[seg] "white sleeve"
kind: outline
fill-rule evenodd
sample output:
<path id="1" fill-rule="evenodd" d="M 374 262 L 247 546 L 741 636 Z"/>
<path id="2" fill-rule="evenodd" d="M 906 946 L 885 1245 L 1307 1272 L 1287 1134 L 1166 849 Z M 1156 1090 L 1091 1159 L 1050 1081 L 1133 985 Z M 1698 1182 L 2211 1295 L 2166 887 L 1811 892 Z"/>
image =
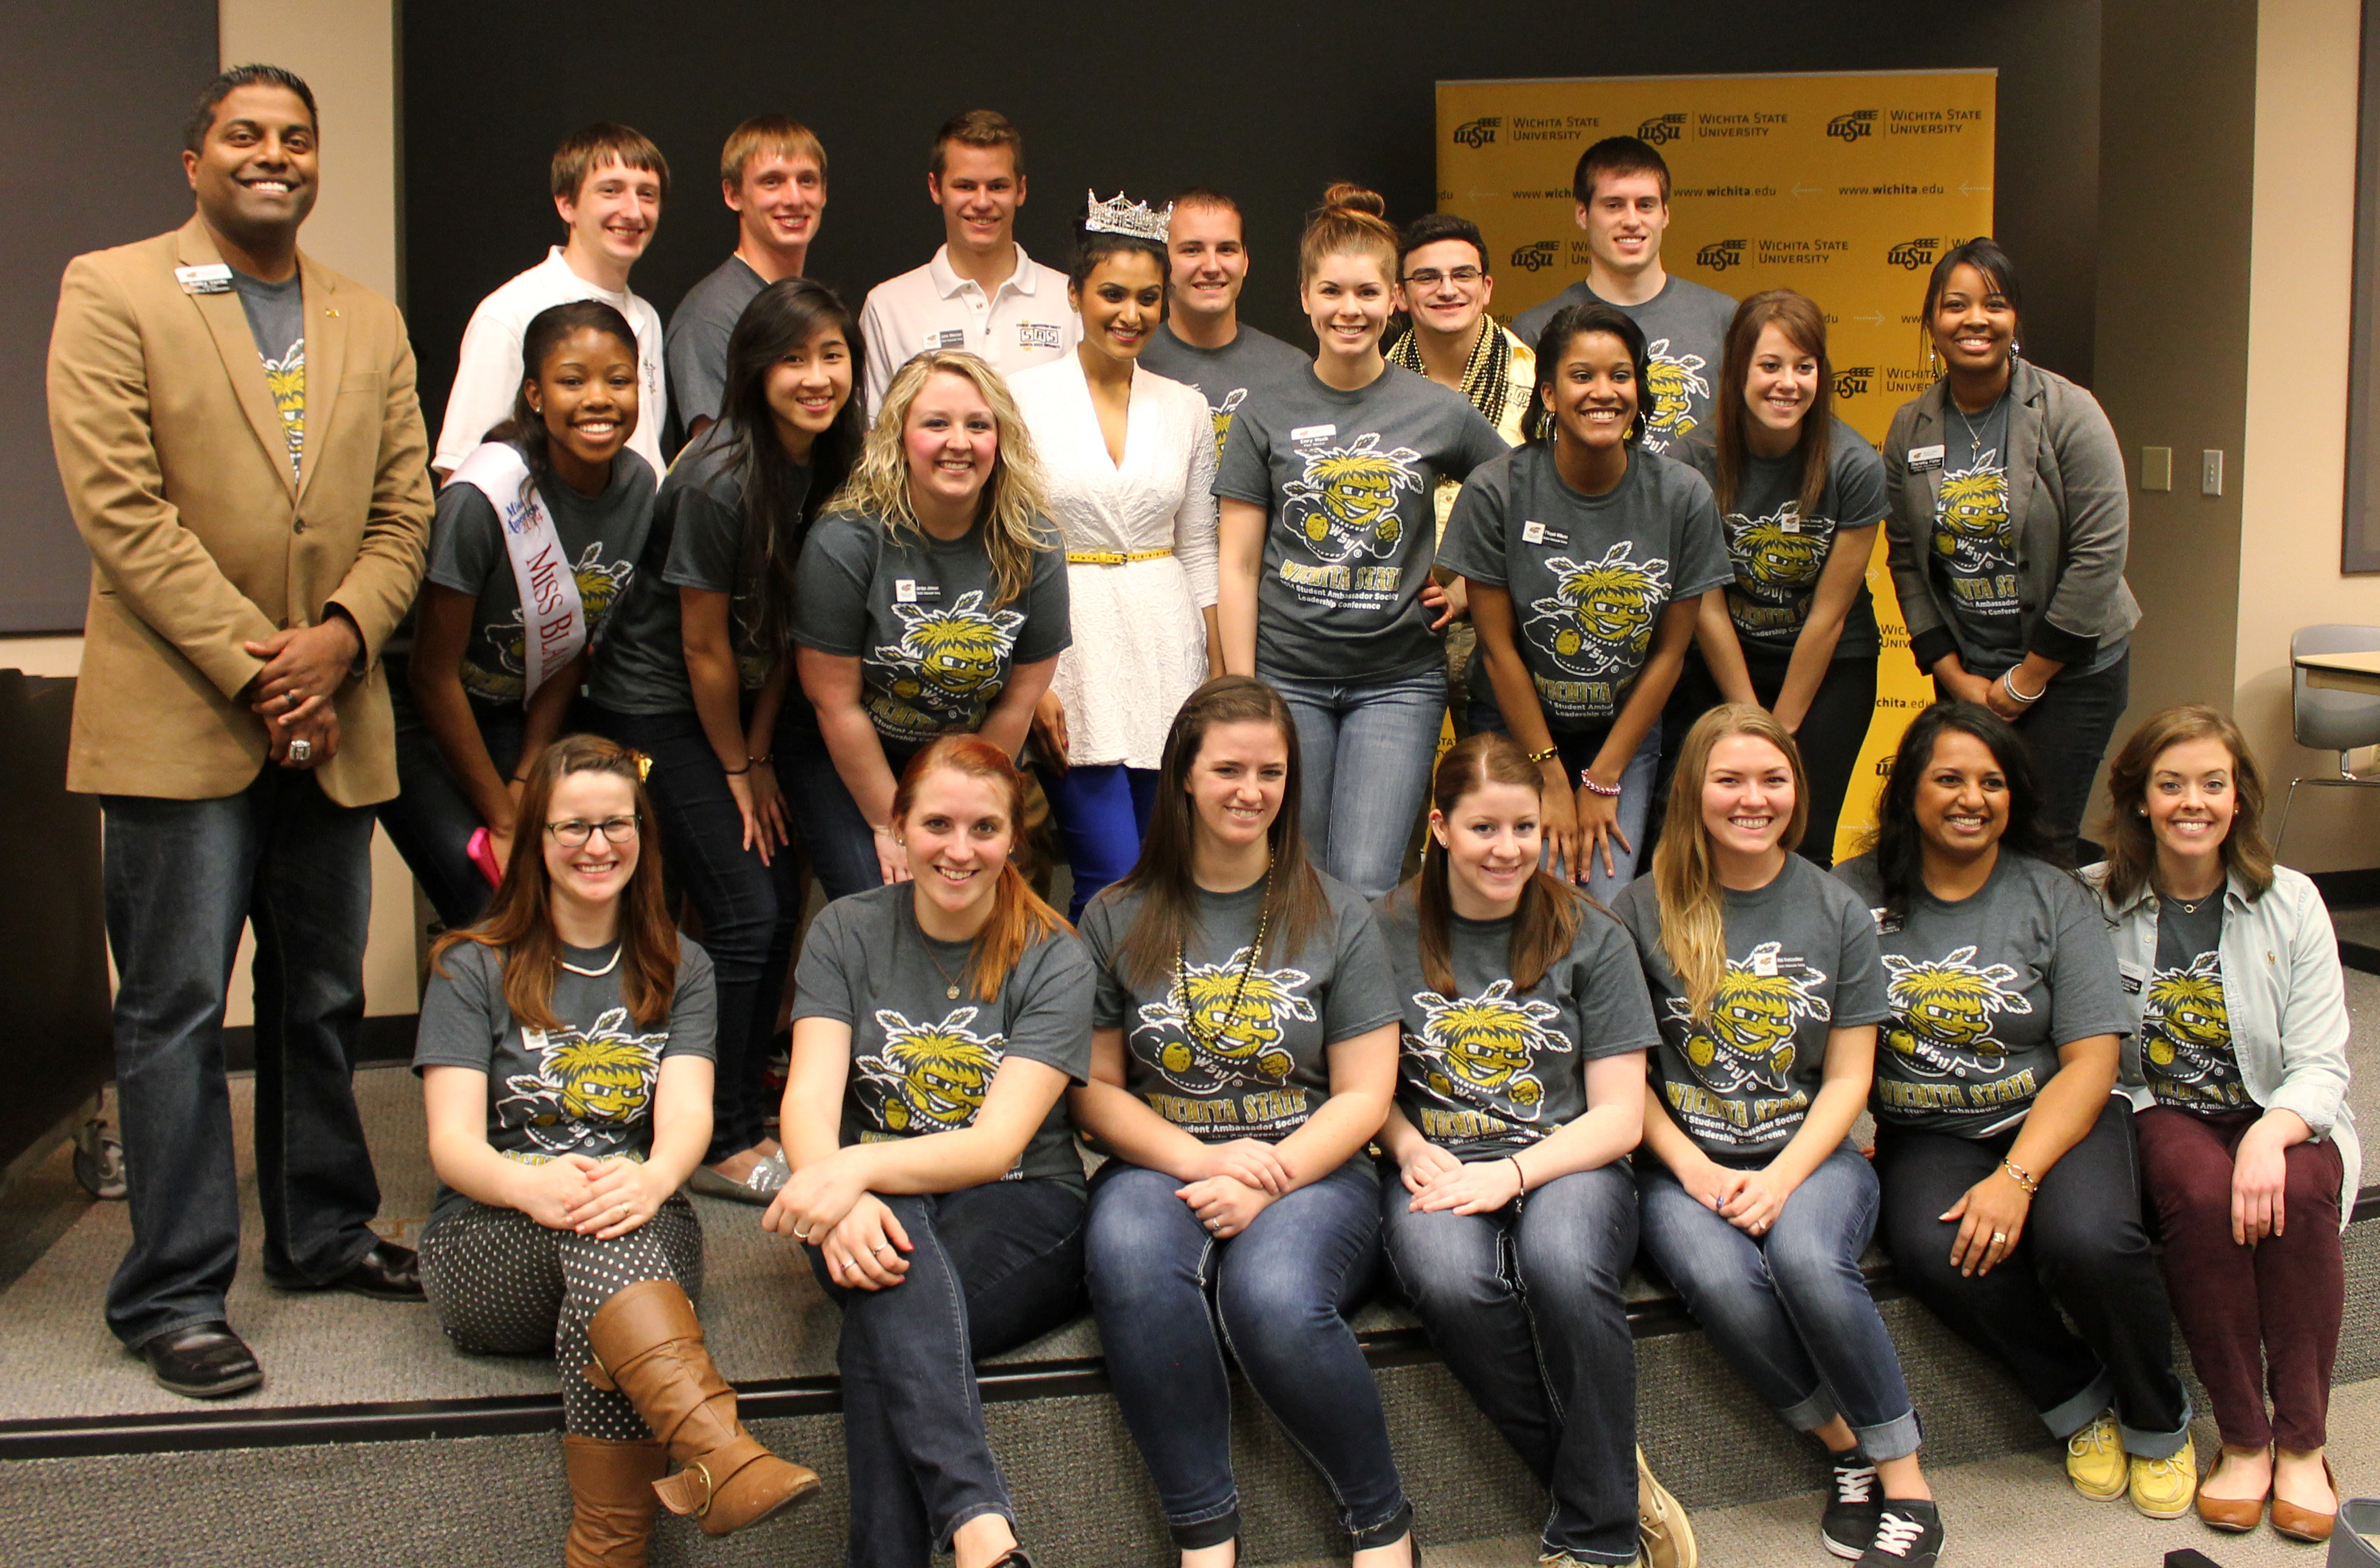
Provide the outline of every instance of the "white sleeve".
<path id="1" fill-rule="evenodd" d="M 482 442 L 488 429 L 510 417 L 520 382 L 521 327 L 490 296 L 475 310 L 462 339 L 455 373 L 431 466 L 450 473 Z"/>
<path id="2" fill-rule="evenodd" d="M 1190 463 L 1187 488 L 1175 517 L 1175 552 L 1185 573 L 1195 604 L 1202 610 L 1218 603 L 1218 503 L 1213 492 L 1216 464 L 1213 422 L 1200 393 L 1184 390 L 1187 394 L 1182 401 L 1189 436 Z"/>
<path id="3" fill-rule="evenodd" d="M 890 338 L 890 326 L 879 290 L 871 290 L 864 305 L 861 319 L 861 331 L 866 355 L 866 406 L 870 424 L 881 406 L 894 371 L 899 368 Z"/>
<path id="4" fill-rule="evenodd" d="M 652 466 L 656 476 L 665 475 L 668 465 L 662 454 L 662 435 L 667 427 L 669 408 L 665 358 L 665 332 L 656 309 L 647 301 L 638 298 L 630 324 L 638 336 L 640 401 L 638 423 L 628 444 Z"/>

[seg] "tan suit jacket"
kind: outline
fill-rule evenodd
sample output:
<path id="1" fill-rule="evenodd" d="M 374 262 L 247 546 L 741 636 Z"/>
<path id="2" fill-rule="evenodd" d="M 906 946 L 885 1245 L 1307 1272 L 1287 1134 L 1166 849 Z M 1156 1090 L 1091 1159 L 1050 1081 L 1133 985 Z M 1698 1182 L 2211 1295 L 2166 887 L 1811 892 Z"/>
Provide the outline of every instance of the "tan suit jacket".
<path id="1" fill-rule="evenodd" d="M 69 790 L 193 800 L 235 794 L 253 781 L 268 755 L 266 727 L 237 697 L 263 665 L 241 647 L 284 628 L 318 624 L 335 604 L 362 633 L 362 669 L 338 691 L 339 754 L 316 773 L 331 799 L 356 807 L 396 794 L 393 724 L 380 651 L 413 600 L 423 567 L 432 503 L 413 356 L 399 311 L 380 295 L 300 255 L 306 358 L 302 468 L 293 478 L 281 421 L 238 295 L 184 293 L 174 269 L 222 260 L 196 216 L 178 232 L 75 258 L 65 273 L 47 366 L 48 407 L 55 455 L 68 504 L 94 563 L 67 780 Z"/>

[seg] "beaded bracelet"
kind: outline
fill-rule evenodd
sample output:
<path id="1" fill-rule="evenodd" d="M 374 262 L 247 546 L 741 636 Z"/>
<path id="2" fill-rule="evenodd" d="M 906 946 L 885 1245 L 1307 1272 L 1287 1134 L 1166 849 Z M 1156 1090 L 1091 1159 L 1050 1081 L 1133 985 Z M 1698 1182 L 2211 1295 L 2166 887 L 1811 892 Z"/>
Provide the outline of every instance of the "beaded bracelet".
<path id="1" fill-rule="evenodd" d="M 1607 786 L 1593 779 L 1588 770 L 1582 769 L 1579 778 L 1580 786 L 1591 793 L 1609 799 L 1618 799 L 1622 793 L 1621 788 L 1616 785 Z"/>
<path id="2" fill-rule="evenodd" d="M 2002 1168 L 2018 1186 L 2029 1196 L 2038 1194 L 2040 1180 L 2011 1161 L 2003 1160 Z"/>

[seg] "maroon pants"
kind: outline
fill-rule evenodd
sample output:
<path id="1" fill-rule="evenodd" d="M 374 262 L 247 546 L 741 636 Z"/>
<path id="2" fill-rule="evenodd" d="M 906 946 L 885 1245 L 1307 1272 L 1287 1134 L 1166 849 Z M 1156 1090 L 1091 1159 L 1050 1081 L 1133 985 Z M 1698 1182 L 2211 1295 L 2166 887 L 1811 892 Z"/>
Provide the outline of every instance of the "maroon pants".
<path id="1" fill-rule="evenodd" d="M 2210 1394 L 2223 1443 L 2240 1448 L 2316 1449 L 2325 1445 L 2327 1402 L 2344 1304 L 2344 1270 L 2338 1224 L 2342 1159 L 2332 1142 L 2302 1142 L 2285 1151 L 2284 1232 L 2246 1247 L 2231 1239 L 2231 1190 L 2236 1146 L 2263 1113 L 2252 1109 L 2208 1116 L 2159 1105 L 2139 1113 L 2136 1121 L 2143 1177 L 2159 1216 L 2165 1247 L 2163 1263 L 2173 1309 L 2198 1374 Z"/>

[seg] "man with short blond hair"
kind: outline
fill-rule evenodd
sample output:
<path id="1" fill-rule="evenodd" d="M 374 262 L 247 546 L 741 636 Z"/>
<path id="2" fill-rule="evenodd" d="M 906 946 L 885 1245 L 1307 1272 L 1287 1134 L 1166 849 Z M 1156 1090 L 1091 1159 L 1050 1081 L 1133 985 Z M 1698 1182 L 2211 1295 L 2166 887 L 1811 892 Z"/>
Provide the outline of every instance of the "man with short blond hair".
<path id="1" fill-rule="evenodd" d="M 1208 187 L 1193 187 L 1177 194 L 1171 201 L 1169 313 L 1143 350 L 1139 363 L 1153 373 L 1188 384 L 1206 397 L 1216 434 L 1219 461 L 1233 418 L 1248 399 L 1279 380 L 1304 376 L 1313 356 L 1238 320 L 1236 304 L 1247 278 L 1249 263 L 1241 212 L 1232 197 Z"/>
<path id="2" fill-rule="evenodd" d="M 802 124 L 780 114 L 745 119 L 726 139 L 720 163 L 722 202 L 738 217 L 738 244 L 734 253 L 686 294 L 669 320 L 665 353 L 671 406 L 689 442 L 722 416 L 728 340 L 746 306 L 769 283 L 803 274 L 827 201 L 827 157 L 819 139 Z"/>
<path id="3" fill-rule="evenodd" d="M 662 438 L 667 415 L 662 321 L 654 307 L 630 291 L 629 273 L 650 243 L 668 193 L 668 166 L 658 147 L 634 128 L 609 122 L 588 127 L 565 139 L 552 158 L 550 184 L 556 211 L 569 231 L 565 244 L 552 247 L 545 261 L 514 277 L 481 301 L 466 329 L 431 464 L 442 479 L 482 443 L 490 428 L 510 418 L 523 377 L 522 341 L 528 320 L 552 306 L 589 299 L 609 303 L 627 320 L 638 341 L 638 418 L 627 443 L 659 473 L 666 469 Z"/>

